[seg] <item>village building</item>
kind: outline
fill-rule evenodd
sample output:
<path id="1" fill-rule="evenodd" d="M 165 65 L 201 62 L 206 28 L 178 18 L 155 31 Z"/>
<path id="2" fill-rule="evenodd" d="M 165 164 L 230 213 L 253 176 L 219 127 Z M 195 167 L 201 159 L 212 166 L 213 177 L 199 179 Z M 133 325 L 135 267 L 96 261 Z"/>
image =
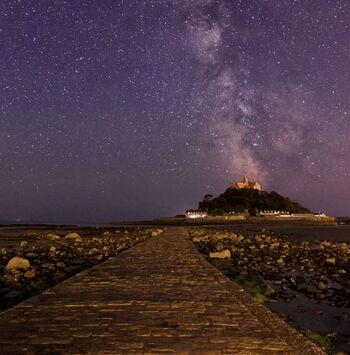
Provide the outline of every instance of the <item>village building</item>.
<path id="1" fill-rule="evenodd" d="M 188 218 L 193 219 L 202 218 L 206 218 L 208 215 L 208 213 L 204 211 L 192 209 L 190 209 L 185 212 L 185 217 Z"/>

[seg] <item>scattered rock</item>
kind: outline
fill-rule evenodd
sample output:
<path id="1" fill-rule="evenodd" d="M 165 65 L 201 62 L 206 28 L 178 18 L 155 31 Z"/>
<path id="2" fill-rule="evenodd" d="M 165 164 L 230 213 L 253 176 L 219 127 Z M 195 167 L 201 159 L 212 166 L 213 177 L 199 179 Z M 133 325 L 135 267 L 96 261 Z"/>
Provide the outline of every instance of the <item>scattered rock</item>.
<path id="1" fill-rule="evenodd" d="M 346 274 L 347 273 L 346 270 L 342 269 L 338 269 L 337 272 L 339 274 Z"/>
<path id="2" fill-rule="evenodd" d="M 217 243 L 214 248 L 216 252 L 222 252 L 224 249 L 223 244 L 221 243 Z"/>
<path id="3" fill-rule="evenodd" d="M 47 236 L 50 240 L 55 241 L 59 240 L 62 238 L 58 235 L 52 234 L 48 234 Z"/>
<path id="4" fill-rule="evenodd" d="M 35 278 L 36 274 L 35 270 L 34 269 L 30 269 L 26 271 L 23 276 L 26 278 L 31 279 Z"/>
<path id="5" fill-rule="evenodd" d="M 162 234 L 162 230 L 161 229 L 157 229 L 157 230 L 151 232 L 151 236 L 153 237 L 160 236 L 158 235 Z"/>
<path id="6" fill-rule="evenodd" d="M 28 246 L 28 242 L 26 241 L 21 241 L 20 244 L 21 249 L 22 248 L 26 248 Z"/>
<path id="7" fill-rule="evenodd" d="M 280 258 L 277 260 L 277 264 L 280 266 L 284 265 L 285 263 L 284 258 Z"/>
<path id="8" fill-rule="evenodd" d="M 218 258 L 227 258 L 236 274 L 259 274 L 265 279 L 283 288 L 290 288 L 307 296 L 317 299 L 328 299 L 335 293 L 335 283 L 344 290 L 349 288 L 350 262 L 350 248 L 348 244 L 317 240 L 311 241 L 299 241 L 286 236 L 270 234 L 252 231 L 248 231 L 243 235 L 226 231 L 218 231 L 207 229 L 195 229 L 190 235 L 200 252 L 209 256 L 211 260 Z M 339 305 L 340 299 L 343 304 L 348 304 L 348 292 L 338 292 L 335 302 Z M 229 250 L 232 255 L 231 259 L 226 255 L 225 250 Z"/>
<path id="9" fill-rule="evenodd" d="M 57 268 L 63 269 L 67 266 L 66 265 L 65 263 L 60 261 L 61 262 L 57 262 L 56 265 Z"/>
<path id="10" fill-rule="evenodd" d="M 328 286 L 324 283 L 321 281 L 318 283 L 318 289 L 323 290 L 328 288 Z"/>

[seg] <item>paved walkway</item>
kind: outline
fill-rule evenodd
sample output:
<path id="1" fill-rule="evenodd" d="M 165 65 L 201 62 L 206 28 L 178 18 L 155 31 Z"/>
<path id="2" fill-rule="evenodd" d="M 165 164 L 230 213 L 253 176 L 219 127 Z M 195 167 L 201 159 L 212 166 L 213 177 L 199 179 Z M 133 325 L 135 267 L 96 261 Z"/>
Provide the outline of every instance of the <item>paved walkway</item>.
<path id="1" fill-rule="evenodd" d="M 323 352 L 265 308 L 253 300 L 235 284 L 230 281 L 203 259 L 198 253 L 183 229 L 170 229 L 160 237 L 154 238 L 75 276 L 37 296 L 5 312 L 0 315 L 0 354 L 7 354 L 97 354 L 155 354 L 159 353 L 194 354 L 270 354 L 274 353 L 307 354 L 322 354 Z"/>

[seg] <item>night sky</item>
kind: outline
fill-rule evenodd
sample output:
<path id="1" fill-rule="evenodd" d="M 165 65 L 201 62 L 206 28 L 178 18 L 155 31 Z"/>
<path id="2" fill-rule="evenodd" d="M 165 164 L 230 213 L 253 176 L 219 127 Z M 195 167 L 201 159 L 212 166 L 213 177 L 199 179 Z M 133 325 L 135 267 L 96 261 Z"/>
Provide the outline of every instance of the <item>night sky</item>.
<path id="1" fill-rule="evenodd" d="M 192 207 L 207 193 L 216 195 L 245 174 L 262 182 L 264 190 L 273 190 L 297 199 L 307 207 L 337 215 L 350 215 L 350 123 L 350 2 L 346 0 L 220 0 L 133 0 L 1 0 L 0 6 L 0 220 L 92 223 L 105 221 L 174 215 Z"/>

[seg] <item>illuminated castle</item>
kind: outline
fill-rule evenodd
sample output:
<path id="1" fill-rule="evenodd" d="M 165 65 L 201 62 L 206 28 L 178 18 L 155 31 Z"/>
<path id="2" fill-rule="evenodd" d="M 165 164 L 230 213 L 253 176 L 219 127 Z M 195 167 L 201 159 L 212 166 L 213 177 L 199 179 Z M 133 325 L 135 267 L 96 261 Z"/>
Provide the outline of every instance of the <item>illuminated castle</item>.
<path id="1" fill-rule="evenodd" d="M 243 180 L 238 182 L 237 182 L 231 186 L 231 188 L 238 189 L 253 189 L 261 191 L 262 189 L 261 184 L 257 181 L 253 181 L 255 182 L 249 181 L 249 180 L 247 176 L 244 176 Z"/>

